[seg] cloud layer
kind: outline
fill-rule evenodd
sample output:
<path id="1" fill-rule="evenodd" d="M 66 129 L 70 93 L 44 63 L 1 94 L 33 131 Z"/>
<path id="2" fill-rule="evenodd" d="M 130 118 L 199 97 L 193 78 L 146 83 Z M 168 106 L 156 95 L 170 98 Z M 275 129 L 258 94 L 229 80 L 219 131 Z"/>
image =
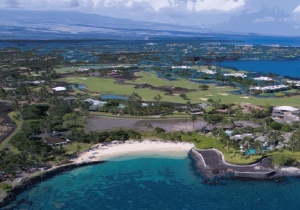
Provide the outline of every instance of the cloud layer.
<path id="1" fill-rule="evenodd" d="M 300 24 L 300 4 L 294 1 L 270 0 L 0 0 L 0 9 L 36 10 L 75 11 L 86 13 L 98 14 L 112 17 L 155 22 L 185 25 L 200 27 L 212 27 L 223 23 L 231 28 L 231 22 L 237 18 L 242 27 L 248 24 L 253 24 L 257 26 L 268 23 L 280 24 L 284 22 L 289 24 L 295 29 L 299 28 Z M 265 13 L 269 11 L 274 11 L 271 15 Z"/>

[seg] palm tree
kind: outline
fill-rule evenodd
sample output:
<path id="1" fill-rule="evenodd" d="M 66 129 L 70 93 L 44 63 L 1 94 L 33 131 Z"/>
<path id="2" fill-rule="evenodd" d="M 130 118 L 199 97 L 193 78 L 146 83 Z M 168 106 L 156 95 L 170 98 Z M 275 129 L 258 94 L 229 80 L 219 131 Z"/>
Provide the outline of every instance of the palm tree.
<path id="1" fill-rule="evenodd" d="M 159 107 L 160 106 L 160 102 L 162 98 L 163 97 L 159 94 L 155 96 L 154 95 L 154 99 L 153 97 L 154 101 L 156 101 L 156 105 Z"/>
<path id="2" fill-rule="evenodd" d="M 194 124 L 197 120 L 197 116 L 196 115 L 192 115 L 191 118 L 191 120 L 193 124 L 193 128 L 194 128 Z"/>
<path id="3" fill-rule="evenodd" d="M 260 141 L 256 140 L 254 143 L 255 153 L 257 154 L 261 154 L 262 150 L 262 146 Z"/>

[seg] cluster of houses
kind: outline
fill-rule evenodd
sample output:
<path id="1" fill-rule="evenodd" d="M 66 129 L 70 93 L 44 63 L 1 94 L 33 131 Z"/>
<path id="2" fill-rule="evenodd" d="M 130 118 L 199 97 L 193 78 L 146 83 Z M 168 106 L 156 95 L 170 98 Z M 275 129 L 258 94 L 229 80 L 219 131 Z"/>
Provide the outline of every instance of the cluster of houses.
<path id="1" fill-rule="evenodd" d="M 256 92 L 263 93 L 276 92 L 288 90 L 291 88 L 289 85 L 273 85 L 269 86 L 262 86 L 264 87 L 257 86 L 251 87 L 249 88 L 250 92 L 251 93 Z"/>
<path id="2" fill-rule="evenodd" d="M 225 75 L 223 76 L 230 77 L 238 77 L 245 78 L 248 76 L 246 74 L 242 73 L 226 73 L 222 75 Z"/>
<path id="3" fill-rule="evenodd" d="M 298 88 L 300 88 L 300 81 L 297 81 L 290 80 L 286 81 L 286 82 L 297 87 Z"/>
<path id="4" fill-rule="evenodd" d="M 55 131 L 51 133 L 39 134 L 33 135 L 29 138 L 32 140 L 44 140 L 44 143 L 48 145 L 48 146 L 55 147 L 60 147 L 68 144 L 72 141 L 71 140 L 64 137 L 65 135 L 65 133 L 59 132 L 55 132 Z"/>
<path id="5" fill-rule="evenodd" d="M 269 77 L 264 77 L 263 76 L 259 77 L 253 78 L 253 80 L 260 81 L 272 81 L 273 79 Z"/>
<path id="6" fill-rule="evenodd" d="M 273 109 L 271 117 L 276 121 L 282 123 L 290 123 L 299 122 L 299 108 L 294 107 L 290 106 L 275 106 Z"/>

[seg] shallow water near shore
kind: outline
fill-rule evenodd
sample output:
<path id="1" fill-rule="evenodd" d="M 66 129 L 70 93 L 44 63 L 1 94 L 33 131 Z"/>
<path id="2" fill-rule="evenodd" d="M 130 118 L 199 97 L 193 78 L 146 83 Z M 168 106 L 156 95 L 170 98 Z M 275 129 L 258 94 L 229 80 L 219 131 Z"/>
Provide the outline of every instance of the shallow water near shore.
<path id="1" fill-rule="evenodd" d="M 187 157 L 176 158 L 164 157 L 155 158 L 150 156 L 140 157 L 135 156 L 128 159 L 123 157 L 111 160 L 103 164 L 79 168 L 69 172 L 57 176 L 41 183 L 24 192 L 18 196 L 16 201 L 11 204 L 9 208 L 20 209 L 100 209 L 290 209 L 299 209 L 300 199 L 299 191 L 300 183 L 300 179 L 295 178 L 291 178 L 281 183 L 277 183 L 274 181 L 254 181 L 224 180 L 221 185 L 213 186 L 204 184 L 202 177 L 196 173 L 195 169 L 191 160 Z"/>

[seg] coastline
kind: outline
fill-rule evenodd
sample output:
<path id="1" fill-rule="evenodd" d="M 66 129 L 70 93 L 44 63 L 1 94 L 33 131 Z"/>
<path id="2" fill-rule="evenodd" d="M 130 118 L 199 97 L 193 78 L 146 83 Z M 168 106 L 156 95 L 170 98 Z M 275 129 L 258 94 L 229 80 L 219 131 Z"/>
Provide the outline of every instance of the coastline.
<path id="1" fill-rule="evenodd" d="M 189 143 L 185 142 L 175 142 L 152 140 L 146 140 L 140 141 L 127 141 L 123 143 L 118 142 L 117 144 L 113 144 L 113 143 L 106 145 L 99 144 L 94 146 L 90 151 L 80 154 L 80 156 L 72 161 L 77 164 L 88 162 L 98 161 L 105 160 L 110 160 L 111 158 L 131 156 L 138 155 L 152 155 L 168 157 L 177 158 L 187 156 L 188 152 L 193 148 L 194 148 L 194 144 Z"/>
<path id="2" fill-rule="evenodd" d="M 153 155 L 161 157 L 162 155 L 163 157 L 178 158 L 187 157 L 188 153 L 194 146 L 193 144 L 182 142 L 155 141 L 145 140 L 143 141 L 127 141 L 126 143 L 118 144 L 113 144 L 111 143 L 105 146 L 100 144 L 96 145 L 86 152 L 80 154 L 78 158 L 71 160 L 71 163 L 59 166 L 55 166 L 52 168 L 46 171 L 35 173 L 28 177 L 22 182 L 12 188 L 12 190 L 8 191 L 6 195 L 0 198 L 0 209 L 8 205 L 15 200 L 17 196 L 21 193 L 39 182 L 44 181 L 53 177 L 59 174 L 70 171 L 77 168 L 91 165 L 95 165 L 104 163 L 113 158 L 138 156 Z"/>
<path id="3" fill-rule="evenodd" d="M 104 144 L 98 144 L 94 146 L 89 150 L 80 154 L 78 158 L 71 160 L 71 163 L 59 166 L 55 166 L 49 170 L 33 174 L 18 185 L 14 186 L 12 190 L 8 191 L 6 195 L 0 201 L 0 208 L 7 206 L 16 199 L 19 194 L 40 182 L 51 178 L 59 174 L 70 171 L 77 168 L 92 165 L 101 164 L 111 160 L 121 160 L 144 156 L 178 158 L 184 158 L 188 156 L 191 158 L 199 172 L 204 178 L 205 183 L 212 184 L 217 184 L 220 178 L 227 178 L 265 180 L 275 180 L 290 176 L 300 176 L 300 169 L 293 167 L 283 167 L 273 168 L 270 164 L 270 160 L 267 161 L 267 165 L 262 164 L 262 161 L 258 163 L 249 165 L 234 165 L 226 162 L 222 153 L 215 149 L 201 150 L 197 150 L 194 148 L 194 144 L 183 142 L 175 142 L 152 140 L 146 140 L 142 141 L 128 141 L 124 143 L 119 142 Z M 213 152 L 217 155 L 215 159 L 211 157 L 208 160 L 205 154 L 202 154 L 198 151 L 209 152 Z M 249 172 L 249 168 L 253 168 Z M 239 169 L 237 169 L 233 167 L 238 167 Z"/>
<path id="4" fill-rule="evenodd" d="M 216 149 L 198 150 L 194 148 L 190 150 L 189 155 L 194 161 L 199 173 L 205 177 L 205 182 L 210 183 L 214 183 L 221 178 L 228 178 L 241 179 L 248 180 L 246 179 L 255 180 L 274 180 L 278 181 L 286 177 L 300 177 L 300 169 L 295 167 L 273 167 L 272 160 L 271 158 L 267 157 L 256 163 L 248 165 L 236 165 L 228 163 L 225 160 L 223 153 Z"/>

